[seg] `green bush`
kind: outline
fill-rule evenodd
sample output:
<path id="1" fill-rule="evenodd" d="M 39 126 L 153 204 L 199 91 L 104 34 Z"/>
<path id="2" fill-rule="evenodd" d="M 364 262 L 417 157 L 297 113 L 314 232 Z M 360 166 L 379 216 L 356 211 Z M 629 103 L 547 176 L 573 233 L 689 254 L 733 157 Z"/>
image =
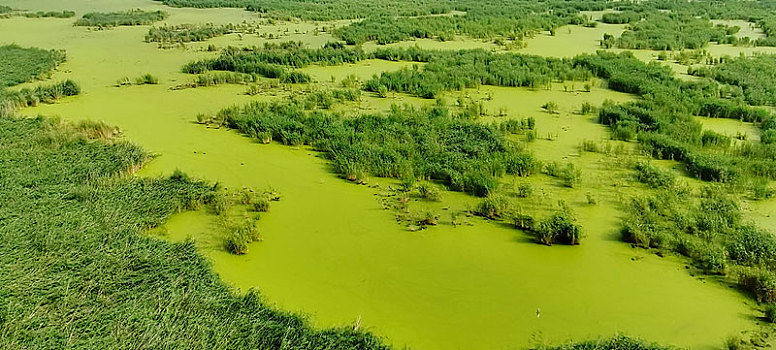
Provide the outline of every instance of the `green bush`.
<path id="1" fill-rule="evenodd" d="M 765 306 L 764 313 L 766 320 L 771 323 L 776 323 L 776 303 L 770 303 Z"/>
<path id="2" fill-rule="evenodd" d="M 490 219 L 498 219 L 508 214 L 511 210 L 511 204 L 505 196 L 497 194 L 491 194 L 487 197 L 482 199 L 473 211 L 474 214 L 480 216 Z"/>
<path id="3" fill-rule="evenodd" d="M 533 234 L 535 239 L 541 244 L 550 245 L 557 243 L 572 245 L 580 244 L 582 236 L 581 226 L 576 223 L 576 219 L 572 213 L 567 209 L 563 209 L 542 220 L 534 227 Z"/>
<path id="4" fill-rule="evenodd" d="M 80 19 L 75 22 L 75 26 L 96 26 L 103 27 L 126 26 L 146 25 L 163 20 L 169 15 L 165 12 L 161 11 L 146 11 L 137 9 L 127 11 L 106 13 L 99 13 L 95 12 L 86 14 Z"/>
<path id="5" fill-rule="evenodd" d="M 647 162 L 641 161 L 634 166 L 637 173 L 636 177 L 638 181 L 646 184 L 654 188 L 670 188 L 676 183 L 676 176 L 670 171 L 662 169 Z"/>

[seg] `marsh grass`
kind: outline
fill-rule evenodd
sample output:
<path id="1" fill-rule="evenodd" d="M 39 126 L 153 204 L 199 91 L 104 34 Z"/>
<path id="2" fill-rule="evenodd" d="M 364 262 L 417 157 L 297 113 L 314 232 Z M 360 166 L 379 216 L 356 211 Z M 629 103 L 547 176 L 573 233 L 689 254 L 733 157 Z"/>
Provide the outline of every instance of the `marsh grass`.
<path id="1" fill-rule="evenodd" d="M 56 348 L 66 343 L 79 348 L 121 348 L 128 344 L 195 349 L 231 348 L 277 348 L 282 344 L 285 349 L 388 349 L 377 338 L 366 333 L 343 329 L 313 330 L 302 316 L 273 309 L 254 290 L 238 295 L 210 269 L 210 263 L 198 253 L 194 242 L 172 243 L 159 240 L 141 232 L 161 225 L 171 214 L 205 205 L 214 185 L 193 180 L 181 173 L 164 178 L 135 178 L 121 175 L 143 163 L 148 155 L 136 146 L 120 140 L 91 139 L 90 135 L 103 126 L 85 125 L 63 129 L 61 122 L 44 118 L 18 119 L 0 118 L 0 157 L 4 165 L 0 170 L 0 197 L 6 199 L 0 209 L 0 277 L 3 293 L 2 303 L 14 308 L 1 308 L 3 335 L 0 339 L 0 348 Z M 242 227 L 238 232 L 252 238 L 256 237 L 250 227 Z M 213 337 L 202 337 L 198 327 L 205 327 Z M 48 331 L 39 332 L 42 323 Z M 79 322 L 72 322 L 77 313 Z"/>
<path id="2" fill-rule="evenodd" d="M 418 109 L 408 106 L 394 106 L 388 113 L 344 117 L 336 113 L 324 112 L 329 105 L 327 96 L 314 93 L 302 98 L 295 98 L 286 103 L 252 103 L 246 106 L 222 110 L 210 122 L 236 129 L 252 137 L 270 134 L 272 139 L 287 145 L 311 145 L 331 161 L 334 171 L 348 180 L 363 184 L 371 176 L 402 178 L 406 176 L 438 181 L 452 190 L 463 191 L 483 197 L 499 185 L 498 178 L 504 174 L 531 175 L 535 165 L 533 157 L 519 145 L 511 142 L 498 129 L 461 118 L 442 106 Z M 357 94 L 342 92 L 342 98 L 357 98 Z"/>
<path id="3" fill-rule="evenodd" d="M 137 9 L 127 11 L 104 13 L 95 12 L 84 14 L 81 19 L 77 20 L 74 25 L 79 26 L 108 27 L 146 25 L 163 20 L 169 15 L 163 11 L 146 11 Z"/>
<path id="4" fill-rule="evenodd" d="M 576 222 L 576 218 L 569 208 L 565 207 L 533 225 L 532 233 L 536 241 L 539 243 L 550 246 L 556 243 L 572 245 L 579 245 L 583 236 L 581 226 Z"/>

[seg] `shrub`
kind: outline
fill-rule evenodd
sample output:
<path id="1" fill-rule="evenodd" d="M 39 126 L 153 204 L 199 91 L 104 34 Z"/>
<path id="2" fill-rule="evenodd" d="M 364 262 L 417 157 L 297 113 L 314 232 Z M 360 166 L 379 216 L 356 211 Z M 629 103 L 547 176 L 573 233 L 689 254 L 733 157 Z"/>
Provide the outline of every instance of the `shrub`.
<path id="1" fill-rule="evenodd" d="M 253 242 L 260 240 L 260 236 L 256 224 L 255 219 L 243 219 L 241 222 L 237 223 L 228 222 L 225 226 L 228 232 L 224 240 L 224 248 L 230 253 L 237 255 L 242 255 L 248 253 L 248 245 Z"/>
<path id="2" fill-rule="evenodd" d="M 760 302 L 772 303 L 776 301 L 776 276 L 771 272 L 765 269 L 759 268 L 752 268 L 746 267 L 738 270 L 737 273 L 738 284 L 746 291 L 750 293 Z"/>
<path id="3" fill-rule="evenodd" d="M 558 113 L 558 109 L 559 107 L 557 103 L 553 101 L 548 101 L 550 102 L 547 102 L 541 106 L 546 112 L 552 114 L 556 114 Z"/>
<path id="4" fill-rule="evenodd" d="M 520 183 L 517 187 L 517 196 L 522 198 L 526 198 L 530 196 L 533 192 L 533 188 L 531 184 L 526 182 L 522 182 L 524 183 Z"/>
<path id="5" fill-rule="evenodd" d="M 776 303 L 770 303 L 765 306 L 765 308 L 764 312 L 766 320 L 771 323 L 776 323 Z"/>
<path id="6" fill-rule="evenodd" d="M 87 13 L 80 19 L 75 22 L 75 26 L 94 26 L 105 27 L 124 26 L 147 25 L 164 19 L 169 15 L 165 12 L 161 11 L 145 11 L 138 9 L 120 12 L 104 13 Z"/>
<path id="7" fill-rule="evenodd" d="M 147 73 L 136 79 L 136 85 L 153 84 L 158 84 L 158 78 L 157 78 L 150 74 Z"/>
<path id="8" fill-rule="evenodd" d="M 654 188 L 667 188 L 672 187 L 675 183 L 676 177 L 672 172 L 665 170 L 653 165 L 648 162 L 640 161 L 635 165 L 635 169 L 637 172 L 637 180 Z"/>
<path id="9" fill-rule="evenodd" d="M 431 183 L 427 182 L 423 182 L 418 185 L 418 191 L 421 197 L 428 200 L 433 201 L 440 201 L 442 196 L 440 189 L 435 185 Z"/>
<path id="10" fill-rule="evenodd" d="M 491 194 L 480 201 L 473 213 L 476 215 L 491 219 L 496 219 L 508 214 L 511 208 L 511 204 L 507 198 L 502 195 L 495 194 Z"/>
<path id="11" fill-rule="evenodd" d="M 534 228 L 534 237 L 540 244 L 550 245 L 557 243 L 576 245 L 580 243 L 582 237 L 581 226 L 576 223 L 576 219 L 568 209 L 563 209 L 544 219 L 537 224 Z"/>

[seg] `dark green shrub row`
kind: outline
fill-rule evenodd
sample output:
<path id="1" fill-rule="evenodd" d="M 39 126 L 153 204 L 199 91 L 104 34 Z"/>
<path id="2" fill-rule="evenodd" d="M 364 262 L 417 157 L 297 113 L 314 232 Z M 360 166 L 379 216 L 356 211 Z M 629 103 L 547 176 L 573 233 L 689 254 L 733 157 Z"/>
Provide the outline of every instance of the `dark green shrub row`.
<path id="1" fill-rule="evenodd" d="M 443 91 L 456 90 L 484 85 L 527 87 L 542 87 L 556 81 L 575 80 L 588 80 L 591 76 L 589 70 L 574 67 L 570 60 L 509 53 L 496 54 L 481 50 L 441 51 L 429 51 L 416 48 L 407 49 L 386 49 L 377 51 L 374 57 L 384 59 L 408 59 L 427 63 L 421 67 L 391 72 L 384 72 L 378 77 L 365 82 L 364 87 L 367 91 L 379 92 L 382 88 L 389 91 L 404 92 L 426 98 L 433 98 Z"/>
<path id="2" fill-rule="evenodd" d="M 145 42 L 157 42 L 165 44 L 187 42 L 195 42 L 204 41 L 208 39 L 230 33 L 232 25 L 217 26 L 212 24 L 199 25 L 187 24 L 181 24 L 183 25 L 151 27 L 145 37 Z"/>
<path id="3" fill-rule="evenodd" d="M 674 78 L 669 69 L 653 64 L 643 64 L 629 54 L 615 54 L 599 52 L 595 55 L 583 55 L 575 58 L 575 64 L 589 68 L 598 76 L 607 79 L 610 87 L 620 91 L 640 94 L 642 100 L 618 105 L 606 102 L 599 111 L 599 117 L 602 124 L 610 125 L 615 139 L 632 140 L 635 136 L 644 149 L 655 157 L 685 162 L 689 173 L 701 179 L 712 181 L 744 181 L 751 177 L 774 179 L 774 151 L 763 145 L 747 143 L 725 154 L 719 153 L 718 149 L 731 149 L 731 141 L 721 135 L 703 130 L 699 122 L 693 119 L 693 115 L 705 115 L 715 117 L 724 117 L 748 121 L 765 121 L 772 117 L 765 109 L 751 107 L 723 98 L 723 90 L 714 82 L 684 82 Z"/>
<path id="4" fill-rule="evenodd" d="M 619 48 L 628 49 L 676 50 L 687 49 L 697 49 L 702 48 L 710 42 L 721 42 L 736 41 L 734 34 L 738 31 L 739 27 L 729 27 L 722 25 L 714 26 L 708 19 L 700 18 L 687 14 L 679 13 L 662 13 L 654 11 L 648 13 L 643 21 L 635 21 L 630 23 L 629 30 L 625 31 L 618 39 L 606 38 L 602 44 L 608 47 L 614 45 Z"/>
<path id="5" fill-rule="evenodd" d="M 75 16 L 75 11 L 70 11 L 64 10 L 66 11 L 48 11 L 26 12 L 21 15 L 29 18 L 71 18 Z"/>
<path id="6" fill-rule="evenodd" d="M 644 18 L 646 14 L 633 11 L 625 11 L 613 13 L 606 13 L 602 15 L 601 21 L 605 23 L 612 24 L 625 24 L 635 22 L 640 20 Z"/>
<path id="7" fill-rule="evenodd" d="M 304 100 L 295 100 L 284 104 L 253 103 L 246 106 L 222 110 L 213 122 L 237 129 L 252 137 L 274 140 L 291 145 L 309 144 L 326 155 L 333 164 L 334 170 L 348 180 L 362 181 L 368 176 L 403 178 L 409 177 L 442 181 L 450 190 L 465 191 L 478 196 L 485 196 L 497 186 L 499 177 L 505 174 L 530 175 L 536 163 L 532 156 L 507 140 L 502 132 L 488 125 L 482 125 L 459 117 L 443 107 L 416 109 L 409 107 L 393 107 L 389 113 L 382 115 L 367 115 L 345 118 L 320 111 L 310 111 Z M 319 103 L 317 98 L 311 102 Z"/>
<path id="8" fill-rule="evenodd" d="M 125 26 L 146 25 L 163 20 L 169 15 L 165 12 L 160 10 L 154 11 L 146 11 L 138 9 L 125 11 L 106 13 L 95 12 L 84 14 L 81 19 L 77 20 L 75 23 L 76 26 L 89 26 L 106 27 Z"/>

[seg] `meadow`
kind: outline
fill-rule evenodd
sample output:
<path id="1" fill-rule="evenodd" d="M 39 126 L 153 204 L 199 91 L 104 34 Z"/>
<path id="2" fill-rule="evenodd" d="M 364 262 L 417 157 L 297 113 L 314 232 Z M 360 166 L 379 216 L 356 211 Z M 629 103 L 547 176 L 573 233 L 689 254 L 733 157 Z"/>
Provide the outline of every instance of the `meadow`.
<path id="1" fill-rule="evenodd" d="M 395 1 L 107 0 L 71 2 L 6 0 L 0 4 L 0 193 L 10 200 L 1 206 L 0 342 L 4 348 L 107 348 L 134 347 L 348 349 L 414 348 L 647 349 L 688 348 L 756 349 L 771 346 L 776 309 L 775 240 L 776 127 L 770 2 L 704 2 L 496 1 L 485 4 L 466 0 Z"/>

